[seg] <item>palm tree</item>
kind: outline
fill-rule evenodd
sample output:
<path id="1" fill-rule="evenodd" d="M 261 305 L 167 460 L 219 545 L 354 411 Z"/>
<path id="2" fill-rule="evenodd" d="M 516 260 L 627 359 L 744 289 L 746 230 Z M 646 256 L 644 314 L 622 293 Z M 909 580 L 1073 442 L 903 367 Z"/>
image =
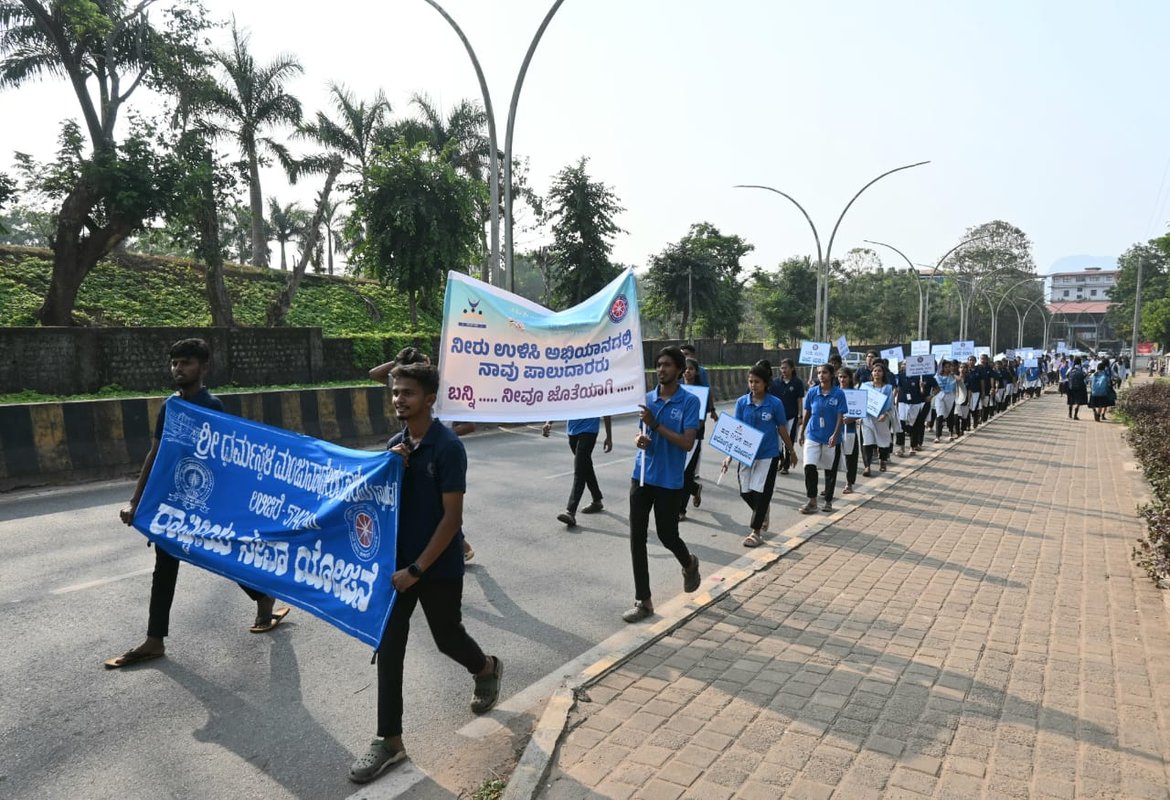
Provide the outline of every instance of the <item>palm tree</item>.
<path id="1" fill-rule="evenodd" d="M 346 169 L 361 174 L 365 171 L 379 131 L 384 127 L 386 115 L 390 113 L 391 107 L 383 92 L 379 91 L 370 103 L 356 100 L 352 92 L 342 85 L 331 83 L 329 87 L 337 119 L 331 118 L 323 112 L 317 112 L 316 119 L 302 126 L 302 132 L 333 151 L 341 154 L 346 160 Z"/>
<path id="2" fill-rule="evenodd" d="M 322 227 L 324 234 L 324 253 L 327 266 L 327 275 L 334 276 L 334 253 L 345 253 L 344 243 L 341 237 L 344 227 L 345 219 L 340 213 L 340 207 L 330 200 L 324 204 L 322 215 Z"/>
<path id="3" fill-rule="evenodd" d="M 258 65 L 248 49 L 250 35 L 240 32 L 233 19 L 231 50 L 213 52 L 213 57 L 223 70 L 223 80 L 213 88 L 209 101 L 213 112 L 225 121 L 224 128 L 235 140 L 247 164 L 249 179 L 253 255 L 252 264 L 264 267 L 268 262 L 267 241 L 264 235 L 263 204 L 259 170 L 263 156 L 270 152 L 289 171 L 295 168 L 285 146 L 265 134 L 269 129 L 285 125 L 298 125 L 301 118 L 301 106 L 299 100 L 285 92 L 285 82 L 303 71 L 301 64 L 291 55 L 280 55 L 268 64 Z"/>
<path id="4" fill-rule="evenodd" d="M 281 257 L 281 271 L 287 271 L 286 245 L 294 239 L 303 240 L 309 218 L 308 212 L 295 202 L 283 206 L 274 198 L 268 198 L 269 224 L 272 236 L 279 244 Z"/>

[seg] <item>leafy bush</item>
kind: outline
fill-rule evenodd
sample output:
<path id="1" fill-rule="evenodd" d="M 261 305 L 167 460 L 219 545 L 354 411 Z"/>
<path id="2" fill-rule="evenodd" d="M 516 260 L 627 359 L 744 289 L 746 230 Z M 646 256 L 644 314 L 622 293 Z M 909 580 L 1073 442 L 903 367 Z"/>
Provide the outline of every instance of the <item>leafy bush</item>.
<path id="1" fill-rule="evenodd" d="M 1139 385 L 1121 395 L 1117 409 L 1128 425 L 1127 438 L 1153 491 L 1154 501 L 1138 509 L 1147 524 L 1146 534 L 1133 549 L 1134 560 L 1162 587 L 1170 586 L 1170 383 L 1157 381 Z"/>

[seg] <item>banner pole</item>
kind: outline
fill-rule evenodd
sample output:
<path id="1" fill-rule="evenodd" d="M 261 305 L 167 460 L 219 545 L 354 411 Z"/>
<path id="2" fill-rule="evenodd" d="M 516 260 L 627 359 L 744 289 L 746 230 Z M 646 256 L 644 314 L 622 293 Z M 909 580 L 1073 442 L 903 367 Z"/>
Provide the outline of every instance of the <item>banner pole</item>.
<path id="1" fill-rule="evenodd" d="M 645 487 L 645 476 L 646 460 L 648 444 L 641 454 L 640 463 L 640 479 L 639 483 L 640 487 Z M 641 422 L 639 426 L 641 435 L 645 436 L 645 424 Z"/>

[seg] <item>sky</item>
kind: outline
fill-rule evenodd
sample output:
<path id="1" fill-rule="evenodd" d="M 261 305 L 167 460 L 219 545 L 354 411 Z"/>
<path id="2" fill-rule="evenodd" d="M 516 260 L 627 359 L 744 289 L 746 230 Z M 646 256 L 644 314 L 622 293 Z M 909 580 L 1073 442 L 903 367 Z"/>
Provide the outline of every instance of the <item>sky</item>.
<path id="1" fill-rule="evenodd" d="M 844 218 L 832 247 L 838 257 L 872 239 L 892 243 L 917 262 L 933 264 L 970 226 L 1005 219 L 1031 236 L 1038 272 L 1111 264 L 1129 245 L 1165 233 L 1170 215 L 1170 106 L 1161 101 L 1166 70 L 1164 31 L 1170 29 L 1170 4 L 1153 0 L 947 0 L 839 0 L 829 2 L 783 0 L 565 0 L 537 48 L 520 96 L 513 152 L 530 160 L 533 187 L 544 193 L 556 171 L 587 155 L 590 175 L 612 187 L 624 207 L 613 258 L 640 267 L 703 220 L 754 245 L 745 263 L 773 270 L 786 257 L 816 253 L 810 228 L 796 208 L 770 192 L 732 188 L 736 184 L 765 184 L 791 194 L 808 210 L 825 245 L 841 210 L 860 187 L 883 171 L 921 160 L 932 163 L 887 177 L 864 192 Z M 424 92 L 444 109 L 481 94 L 470 60 L 452 29 L 424 0 L 330 0 L 205 0 L 213 15 L 248 29 L 260 63 L 284 52 L 298 57 L 306 72 L 289 86 L 310 114 L 327 107 L 327 83 L 343 83 L 364 98 L 384 89 L 396 114 L 411 115 L 410 97 Z M 472 42 L 486 73 L 502 141 L 514 81 L 525 52 L 551 0 L 442 0 Z M 13 150 L 50 156 L 61 118 L 76 115 L 76 102 L 64 82 L 51 80 L 0 93 L 0 171 L 11 166 Z M 307 202 L 318 187 L 311 182 L 292 188 L 272 170 L 263 179 L 264 194 Z M 547 234 L 532 232 L 517 235 L 519 247 L 538 245 Z M 882 253 L 886 266 L 905 265 L 895 254 Z"/>

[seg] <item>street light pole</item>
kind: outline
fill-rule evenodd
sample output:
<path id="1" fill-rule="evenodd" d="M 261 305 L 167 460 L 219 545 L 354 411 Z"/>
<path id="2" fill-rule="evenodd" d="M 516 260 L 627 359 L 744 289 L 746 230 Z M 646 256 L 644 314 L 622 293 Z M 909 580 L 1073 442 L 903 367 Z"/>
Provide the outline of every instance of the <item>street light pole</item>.
<path id="1" fill-rule="evenodd" d="M 1139 255 L 1136 292 L 1135 297 L 1135 306 L 1131 338 L 1130 365 L 1136 359 L 1139 328 L 1142 284 L 1144 261 Z"/>
<path id="2" fill-rule="evenodd" d="M 861 187 L 848 202 L 837 219 L 830 236 L 827 248 L 822 255 L 819 233 L 806 210 L 791 196 L 770 186 L 760 185 L 736 185 L 732 188 L 753 188 L 771 191 L 784 197 L 797 206 L 810 225 L 817 245 L 818 275 L 816 294 L 814 337 L 820 342 L 828 336 L 829 267 L 831 263 L 832 246 L 839 227 L 844 217 L 856 200 L 871 186 L 883 178 L 897 172 L 930 163 L 930 161 L 923 161 L 894 168 L 877 176 Z"/>

